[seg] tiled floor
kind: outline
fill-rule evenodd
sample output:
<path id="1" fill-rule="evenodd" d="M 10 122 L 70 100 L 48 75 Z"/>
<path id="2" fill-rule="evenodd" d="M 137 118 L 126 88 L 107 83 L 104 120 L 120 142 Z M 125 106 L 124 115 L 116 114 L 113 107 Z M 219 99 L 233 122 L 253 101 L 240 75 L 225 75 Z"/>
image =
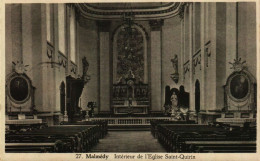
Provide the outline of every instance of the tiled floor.
<path id="1" fill-rule="evenodd" d="M 166 152 L 166 151 L 154 137 L 152 136 L 150 131 L 109 131 L 105 138 L 101 139 L 99 143 L 95 146 L 93 148 L 91 152 Z"/>

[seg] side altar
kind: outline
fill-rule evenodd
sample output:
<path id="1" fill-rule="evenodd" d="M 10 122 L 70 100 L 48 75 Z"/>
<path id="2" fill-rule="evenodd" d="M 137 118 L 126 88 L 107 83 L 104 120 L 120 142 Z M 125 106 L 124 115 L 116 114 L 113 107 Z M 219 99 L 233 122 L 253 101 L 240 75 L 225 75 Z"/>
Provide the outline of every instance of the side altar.
<path id="1" fill-rule="evenodd" d="M 226 84 L 224 87 L 224 108 L 222 109 L 222 113 L 221 118 L 219 118 L 215 121 L 220 122 L 232 124 L 242 124 L 246 122 L 251 122 L 256 123 L 257 104 L 256 93 L 257 95 L 256 86 L 256 80 L 252 74 L 247 70 L 246 66 L 242 65 L 246 62 L 241 62 L 241 58 L 237 59 L 235 59 L 235 63 L 230 63 L 233 65 L 232 69 L 234 69 L 234 72 L 230 74 L 230 75 L 227 79 Z"/>

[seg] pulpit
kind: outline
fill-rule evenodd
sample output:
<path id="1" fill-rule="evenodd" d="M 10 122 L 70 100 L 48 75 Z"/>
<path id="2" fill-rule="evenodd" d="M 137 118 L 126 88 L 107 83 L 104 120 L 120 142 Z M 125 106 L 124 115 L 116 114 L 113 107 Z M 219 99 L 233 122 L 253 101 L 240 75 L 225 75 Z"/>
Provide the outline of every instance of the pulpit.
<path id="1" fill-rule="evenodd" d="M 66 79 L 67 91 L 67 111 L 69 120 L 73 122 L 75 118 L 79 116 L 80 114 L 80 107 L 78 105 L 79 99 L 82 93 L 84 86 L 84 80 L 82 79 L 76 79 L 70 76 L 69 75 Z"/>

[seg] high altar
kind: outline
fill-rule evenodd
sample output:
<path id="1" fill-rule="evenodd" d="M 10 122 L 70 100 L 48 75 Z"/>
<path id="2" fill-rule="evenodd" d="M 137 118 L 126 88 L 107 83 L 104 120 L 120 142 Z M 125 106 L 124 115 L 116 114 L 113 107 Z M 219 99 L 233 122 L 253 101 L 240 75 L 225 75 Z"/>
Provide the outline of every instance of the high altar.
<path id="1" fill-rule="evenodd" d="M 141 82 L 137 83 L 132 72 L 130 70 L 128 77 L 124 79 L 123 79 L 118 83 L 113 85 L 113 95 L 112 106 L 114 114 L 146 114 L 148 113 L 149 103 L 148 84 L 145 84 Z"/>

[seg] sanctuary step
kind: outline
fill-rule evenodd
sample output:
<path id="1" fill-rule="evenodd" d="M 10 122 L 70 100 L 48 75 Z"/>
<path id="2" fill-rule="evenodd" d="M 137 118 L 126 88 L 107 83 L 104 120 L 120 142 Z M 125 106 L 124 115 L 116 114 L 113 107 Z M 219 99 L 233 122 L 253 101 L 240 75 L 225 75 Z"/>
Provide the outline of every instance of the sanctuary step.
<path id="1" fill-rule="evenodd" d="M 90 152 L 162 152 L 166 152 L 166 151 L 163 147 L 151 134 L 151 132 L 147 131 L 109 131 L 107 135 L 102 139 L 100 139 L 98 144 L 92 148 Z"/>

